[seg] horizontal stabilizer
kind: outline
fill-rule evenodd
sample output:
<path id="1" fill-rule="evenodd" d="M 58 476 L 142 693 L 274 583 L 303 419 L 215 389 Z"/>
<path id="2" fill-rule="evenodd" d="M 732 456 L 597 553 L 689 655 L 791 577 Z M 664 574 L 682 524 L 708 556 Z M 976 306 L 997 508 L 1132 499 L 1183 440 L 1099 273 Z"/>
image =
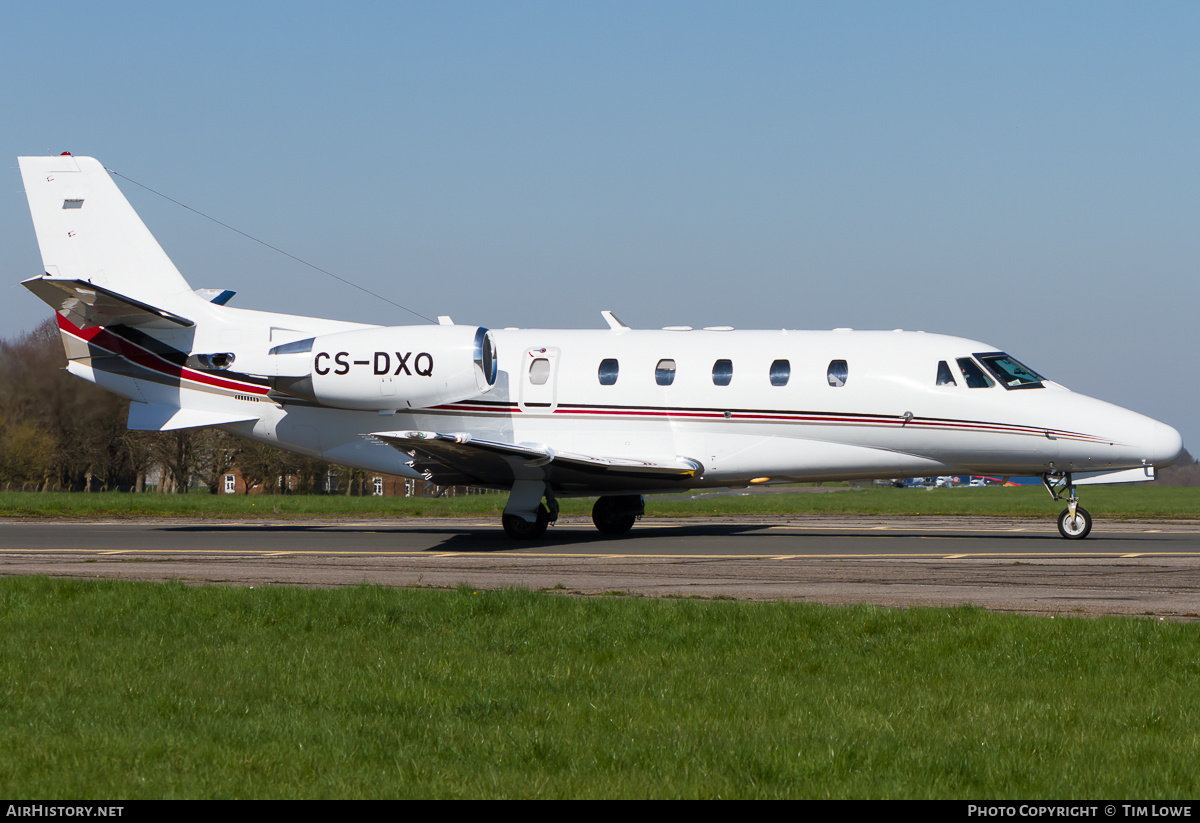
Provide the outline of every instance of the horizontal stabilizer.
<path id="1" fill-rule="evenodd" d="M 609 490 L 636 488 L 669 487 L 702 473 L 703 467 L 698 461 L 682 457 L 639 459 L 597 456 L 556 451 L 544 445 L 514 444 L 476 439 L 468 435 L 413 431 L 403 432 L 374 432 L 370 438 L 388 444 L 414 457 L 412 467 L 424 473 L 429 479 L 442 484 L 467 482 L 464 477 L 483 485 L 509 486 L 518 475 L 525 479 L 532 472 L 543 476 L 558 488 L 572 490 L 576 487 Z"/>
<path id="2" fill-rule="evenodd" d="M 147 328 L 167 328 L 190 327 L 194 325 L 192 321 L 82 280 L 61 279 L 45 276 L 22 281 L 25 287 L 80 328 L 119 325 Z"/>
<path id="3" fill-rule="evenodd" d="M 131 430 L 142 431 L 163 431 L 220 425 L 230 423 L 257 420 L 259 416 L 251 414 L 233 414 L 222 412 L 174 407 L 133 402 L 130 406 L 127 428 Z"/>

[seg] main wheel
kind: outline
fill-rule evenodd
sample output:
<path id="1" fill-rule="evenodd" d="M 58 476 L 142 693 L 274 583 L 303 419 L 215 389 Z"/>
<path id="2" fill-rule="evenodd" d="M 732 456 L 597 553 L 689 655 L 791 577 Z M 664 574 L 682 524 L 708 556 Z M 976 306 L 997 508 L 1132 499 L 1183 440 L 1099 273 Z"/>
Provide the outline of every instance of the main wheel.
<path id="1" fill-rule="evenodd" d="M 619 497 L 601 496 L 594 505 L 592 515 L 593 523 L 601 533 L 611 536 L 619 536 L 628 532 L 634 524 L 638 515 L 636 509 L 624 504 L 624 500 Z"/>
<path id="2" fill-rule="evenodd" d="M 1058 518 L 1058 528 L 1062 537 L 1069 539 L 1082 539 L 1088 535 L 1092 526 L 1092 516 L 1082 507 L 1077 506 L 1075 510 L 1075 517 L 1071 519 L 1069 509 L 1064 509 Z"/>
<path id="3" fill-rule="evenodd" d="M 506 533 L 510 538 L 520 540 L 532 540 L 540 538 L 545 534 L 549 523 L 549 514 L 544 505 L 539 505 L 535 522 L 531 523 L 518 515 L 510 514 L 502 514 L 502 524 Z"/>

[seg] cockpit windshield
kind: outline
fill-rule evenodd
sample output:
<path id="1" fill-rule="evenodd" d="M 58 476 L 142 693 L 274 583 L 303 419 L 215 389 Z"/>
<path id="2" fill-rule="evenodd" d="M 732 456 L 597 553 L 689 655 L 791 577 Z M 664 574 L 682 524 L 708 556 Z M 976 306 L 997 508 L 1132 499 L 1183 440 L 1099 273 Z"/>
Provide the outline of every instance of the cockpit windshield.
<path id="1" fill-rule="evenodd" d="M 974 356 L 995 376 L 999 383 L 1007 389 L 1025 389 L 1044 388 L 1043 382 L 1044 378 L 1015 359 L 1003 352 L 977 353 Z"/>

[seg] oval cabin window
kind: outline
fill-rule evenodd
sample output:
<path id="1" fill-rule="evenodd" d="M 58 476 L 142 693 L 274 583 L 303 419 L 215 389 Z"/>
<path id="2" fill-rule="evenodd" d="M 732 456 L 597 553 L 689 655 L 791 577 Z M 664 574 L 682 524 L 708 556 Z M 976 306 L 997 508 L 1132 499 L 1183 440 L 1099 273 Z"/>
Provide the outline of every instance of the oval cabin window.
<path id="1" fill-rule="evenodd" d="M 619 370 L 619 365 L 617 360 L 613 358 L 607 358 L 601 361 L 598 371 L 598 377 L 600 385 L 614 385 L 617 381 Z"/>
<path id="2" fill-rule="evenodd" d="M 774 360 L 771 365 L 769 374 L 771 386 L 786 386 L 790 378 L 790 363 L 787 359 Z"/>
<path id="3" fill-rule="evenodd" d="M 530 383 L 534 385 L 543 385 L 547 383 L 550 375 L 550 363 L 548 359 L 544 358 L 535 358 L 530 365 L 529 375 Z"/>
<path id="4" fill-rule="evenodd" d="M 713 384 L 719 386 L 726 386 L 730 385 L 733 373 L 732 361 L 728 359 L 719 359 L 714 364 L 712 374 Z"/>
<path id="5" fill-rule="evenodd" d="M 675 379 L 676 367 L 676 362 L 672 359 L 663 359 L 658 362 L 655 371 L 655 378 L 658 385 L 665 386 L 671 385 Z"/>
<path id="6" fill-rule="evenodd" d="M 833 387 L 844 387 L 848 379 L 848 368 L 847 361 L 843 360 L 832 360 L 829 365 L 827 375 L 828 384 Z"/>

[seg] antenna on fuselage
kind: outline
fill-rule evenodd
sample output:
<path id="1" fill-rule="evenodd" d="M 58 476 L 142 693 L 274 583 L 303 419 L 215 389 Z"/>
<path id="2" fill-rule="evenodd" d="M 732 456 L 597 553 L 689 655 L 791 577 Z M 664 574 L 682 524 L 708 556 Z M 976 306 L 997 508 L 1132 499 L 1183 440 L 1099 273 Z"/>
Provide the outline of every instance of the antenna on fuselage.
<path id="1" fill-rule="evenodd" d="M 629 330 L 630 327 L 617 318 L 610 310 L 602 310 L 601 313 L 604 319 L 609 326 L 611 330 L 618 331 Z"/>

